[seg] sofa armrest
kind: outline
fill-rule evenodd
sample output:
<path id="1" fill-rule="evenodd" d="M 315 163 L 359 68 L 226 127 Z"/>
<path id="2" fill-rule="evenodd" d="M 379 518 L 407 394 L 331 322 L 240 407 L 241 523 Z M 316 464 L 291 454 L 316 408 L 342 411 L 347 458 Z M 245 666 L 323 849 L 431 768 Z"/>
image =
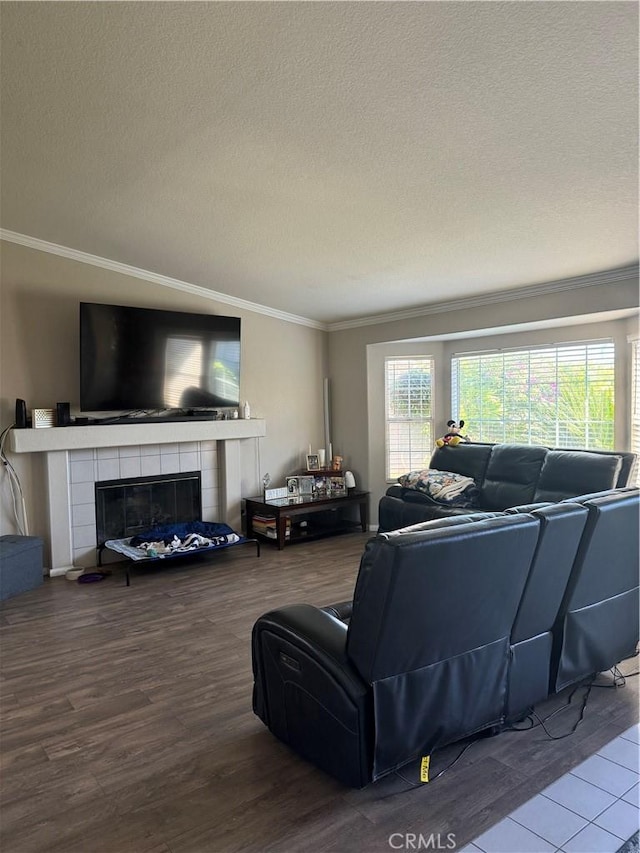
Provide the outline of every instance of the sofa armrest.
<path id="1" fill-rule="evenodd" d="M 332 616 L 333 616 L 347 625 L 352 615 L 353 609 L 353 601 L 350 600 L 325 606 L 322 610 Z"/>
<path id="2" fill-rule="evenodd" d="M 266 634 L 279 639 L 315 662 L 334 678 L 354 698 L 358 698 L 370 689 L 368 684 L 363 681 L 355 668 L 348 659 L 346 651 L 347 625 L 335 616 L 319 608 L 304 603 L 285 607 L 266 613 L 258 619 L 253 628 L 253 660 L 254 676 L 258 677 L 260 673 L 260 662 L 263 652 L 261 648 L 261 637 Z M 278 662 L 298 673 L 302 672 L 302 666 L 296 657 L 285 661 L 281 655 Z"/>
<path id="3" fill-rule="evenodd" d="M 347 626 L 337 618 L 316 607 L 300 604 L 271 611 L 258 619 L 253 628 L 254 710 L 274 735 L 321 768 L 350 787 L 364 787 L 371 779 L 373 733 L 372 689 L 360 676 L 347 657 L 346 648 Z"/>

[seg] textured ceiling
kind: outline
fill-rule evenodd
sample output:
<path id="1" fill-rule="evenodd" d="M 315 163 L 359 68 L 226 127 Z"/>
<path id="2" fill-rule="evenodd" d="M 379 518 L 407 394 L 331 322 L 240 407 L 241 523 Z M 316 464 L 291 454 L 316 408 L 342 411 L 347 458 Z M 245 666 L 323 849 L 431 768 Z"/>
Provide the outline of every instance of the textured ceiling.
<path id="1" fill-rule="evenodd" d="M 605 270 L 637 261 L 638 5 L 631 2 L 524 2 L 128 2 L 62 3 L 16 2 L 0 4 L 2 113 L 2 228 L 161 274 L 278 310 L 328 323 Z"/>

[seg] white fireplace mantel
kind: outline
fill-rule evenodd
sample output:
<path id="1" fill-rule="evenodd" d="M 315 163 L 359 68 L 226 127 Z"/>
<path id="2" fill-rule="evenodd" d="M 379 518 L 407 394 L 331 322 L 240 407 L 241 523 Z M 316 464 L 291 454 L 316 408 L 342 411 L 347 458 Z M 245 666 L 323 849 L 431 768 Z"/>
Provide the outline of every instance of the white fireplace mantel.
<path id="1" fill-rule="evenodd" d="M 159 423 L 94 425 L 12 430 L 10 436 L 10 449 L 17 453 L 64 451 L 81 449 L 212 440 L 224 441 L 258 437 L 266 435 L 265 421 L 261 419 L 246 420 L 196 421 L 192 422 L 170 421 Z"/>
<path id="2" fill-rule="evenodd" d="M 46 458 L 49 528 L 51 551 L 51 575 L 64 574 L 73 564 L 71 490 L 69 456 L 71 451 L 105 448 L 211 441 L 219 442 L 220 476 L 220 507 L 223 521 L 236 529 L 240 529 L 241 515 L 241 445 L 245 439 L 256 439 L 267 434 L 264 419 L 183 422 L 169 421 L 160 423 L 92 425 L 12 430 L 9 439 L 10 450 L 16 453 L 44 453 Z"/>

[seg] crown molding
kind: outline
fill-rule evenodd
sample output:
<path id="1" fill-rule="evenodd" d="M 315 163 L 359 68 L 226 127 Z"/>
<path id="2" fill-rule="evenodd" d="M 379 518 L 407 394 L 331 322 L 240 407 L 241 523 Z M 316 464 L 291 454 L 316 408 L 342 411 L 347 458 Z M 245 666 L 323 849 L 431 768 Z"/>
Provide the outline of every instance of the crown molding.
<path id="1" fill-rule="evenodd" d="M 264 305 L 251 302 L 184 281 L 118 262 L 5 229 L 0 229 L 0 239 L 52 254 L 140 279 L 262 315 L 319 330 L 331 332 L 416 318 L 458 310 L 466 310 L 493 304 L 569 291 L 586 287 L 618 283 L 639 278 L 639 265 L 635 264 L 610 270 L 528 286 L 495 292 L 443 302 L 430 303 L 416 308 L 331 323 L 325 323 L 274 309 Z"/>
<path id="2" fill-rule="evenodd" d="M 98 267 L 191 294 L 213 301 L 224 303 L 240 309 L 257 313 L 287 322 L 293 323 L 324 331 L 328 330 L 327 324 L 251 302 L 184 281 L 118 262 L 5 229 L 0 229 L 0 239 L 83 263 Z"/>
<path id="3" fill-rule="evenodd" d="M 613 284 L 634 278 L 637 283 L 640 271 L 638 263 L 620 268 L 528 286 L 495 292 L 443 302 L 428 304 L 416 308 L 333 323 L 327 327 L 330 332 L 415 318 L 458 310 L 465 310 L 498 303 L 553 294 L 593 286 Z"/>

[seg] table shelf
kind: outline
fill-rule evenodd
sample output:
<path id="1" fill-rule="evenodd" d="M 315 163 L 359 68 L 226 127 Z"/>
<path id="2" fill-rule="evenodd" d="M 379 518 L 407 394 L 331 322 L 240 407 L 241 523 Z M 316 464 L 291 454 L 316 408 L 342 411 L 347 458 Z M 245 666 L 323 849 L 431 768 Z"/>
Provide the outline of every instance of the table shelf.
<path id="1" fill-rule="evenodd" d="M 264 540 L 276 542 L 280 551 L 288 543 L 314 539 L 337 534 L 360 528 L 365 533 L 368 529 L 368 492 L 352 490 L 345 495 L 285 498 L 266 501 L 261 497 L 246 498 L 246 515 L 247 537 L 259 536 Z M 253 519 L 257 516 L 264 519 L 268 517 L 274 519 L 275 538 L 260 530 L 260 521 L 255 528 Z M 356 506 L 359 510 L 359 524 L 343 515 L 345 509 Z M 301 531 L 301 522 L 306 522 L 306 532 Z M 323 523 L 320 514 L 325 514 L 325 520 L 333 523 Z M 290 529 L 290 536 L 286 535 L 288 525 Z"/>

